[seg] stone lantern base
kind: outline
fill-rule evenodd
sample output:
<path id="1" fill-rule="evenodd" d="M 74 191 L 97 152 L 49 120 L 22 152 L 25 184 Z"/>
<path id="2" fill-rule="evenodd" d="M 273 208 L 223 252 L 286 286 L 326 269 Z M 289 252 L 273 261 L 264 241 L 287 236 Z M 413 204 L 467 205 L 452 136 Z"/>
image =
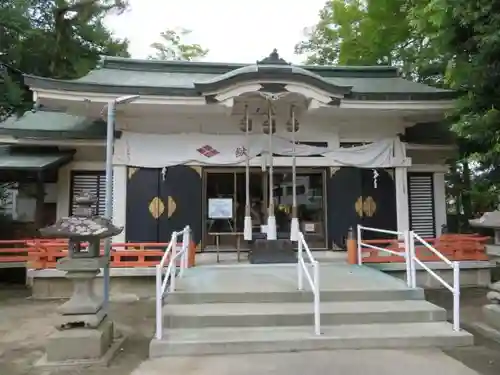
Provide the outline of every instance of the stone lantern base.
<path id="1" fill-rule="evenodd" d="M 73 293 L 70 299 L 58 308 L 59 316 L 56 323 L 57 331 L 48 338 L 45 357 L 40 361 L 39 365 L 52 366 L 90 364 L 107 364 L 124 340 L 124 336 L 116 341 L 113 323 L 102 308 L 103 304 L 102 297 L 94 294 L 94 281 L 101 268 L 105 265 L 105 260 L 102 256 L 95 258 L 63 258 L 58 261 L 57 269 L 66 271 L 66 277 L 73 282 Z"/>
<path id="2" fill-rule="evenodd" d="M 112 346 L 114 339 L 114 330 L 113 323 L 110 319 L 106 318 L 97 327 L 92 329 L 84 328 L 76 328 L 65 330 L 57 331 L 49 337 L 46 347 L 46 362 L 52 362 L 85 361 L 91 361 L 98 362 L 103 358 Z"/>

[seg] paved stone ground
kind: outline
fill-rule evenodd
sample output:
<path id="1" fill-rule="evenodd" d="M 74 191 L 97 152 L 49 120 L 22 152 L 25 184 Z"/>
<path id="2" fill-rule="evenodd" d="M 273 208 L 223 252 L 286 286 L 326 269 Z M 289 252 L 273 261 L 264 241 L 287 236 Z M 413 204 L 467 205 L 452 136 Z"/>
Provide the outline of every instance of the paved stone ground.
<path id="1" fill-rule="evenodd" d="M 131 375 L 162 375 L 167 373 L 171 375 L 209 375 L 213 374 L 224 375 L 302 375 L 306 374 L 387 375 L 400 375 L 404 371 L 405 375 L 452 375 L 478 375 L 478 373 L 440 352 L 435 350 L 339 350 L 335 351 L 323 351 L 288 353 L 274 353 L 243 355 L 192 357 L 177 357 L 156 359 L 144 362 Z"/>
<path id="2" fill-rule="evenodd" d="M 471 347 L 457 348 L 444 351 L 447 355 L 458 360 L 483 375 L 496 375 L 500 374 L 500 344 L 487 339 L 477 334 L 471 326 L 472 323 L 482 321 L 482 315 L 481 310 L 482 306 L 488 302 L 486 298 L 487 290 L 482 288 L 470 288 L 461 290 L 461 319 L 463 328 L 475 334 L 475 345 Z M 429 301 L 447 309 L 451 320 L 452 303 L 452 294 L 447 290 L 438 290 L 436 291 L 426 291 L 426 297 Z"/>
<path id="3" fill-rule="evenodd" d="M 168 373 L 172 375 L 205 375 L 216 371 L 223 375 L 221 368 L 230 363 L 231 374 L 243 375 L 256 373 L 251 364 L 259 363 L 258 374 L 277 374 L 289 371 L 282 366 L 287 363 L 302 374 L 309 370 L 300 363 L 316 363 L 318 367 L 317 373 L 327 373 L 326 369 L 352 374 L 363 373 L 391 375 L 389 364 L 400 373 L 403 366 L 408 374 L 412 374 L 408 366 L 412 364 L 428 375 L 447 373 L 458 375 L 470 375 L 475 374 L 452 359 L 456 359 L 482 375 L 500 375 L 500 345 L 477 336 L 475 346 L 468 348 L 459 348 L 444 351 L 445 357 L 438 351 L 351 351 L 333 352 L 271 354 L 246 356 L 212 357 L 199 358 L 195 361 L 180 358 L 156 361 L 147 361 L 149 340 L 152 335 L 154 326 L 154 301 L 134 301 L 126 295 L 111 304 L 111 314 L 118 327 L 129 334 L 129 338 L 109 368 L 89 368 L 71 369 L 65 368 L 45 370 L 35 369 L 33 365 L 42 355 L 46 337 L 51 333 L 51 327 L 55 317 L 55 309 L 62 301 L 33 301 L 27 298 L 29 294 L 24 288 L 0 285 L 0 375 L 102 375 L 154 375 Z M 462 319 L 467 324 L 481 319 L 480 309 L 485 302 L 485 289 L 469 289 L 462 292 Z M 451 308 L 451 294 L 445 290 L 428 292 L 428 299 L 444 307 Z M 352 363 L 373 363 L 370 367 L 361 368 L 357 365 L 353 368 L 349 368 L 349 357 Z M 429 367 L 431 363 L 435 363 L 435 371 Z"/>

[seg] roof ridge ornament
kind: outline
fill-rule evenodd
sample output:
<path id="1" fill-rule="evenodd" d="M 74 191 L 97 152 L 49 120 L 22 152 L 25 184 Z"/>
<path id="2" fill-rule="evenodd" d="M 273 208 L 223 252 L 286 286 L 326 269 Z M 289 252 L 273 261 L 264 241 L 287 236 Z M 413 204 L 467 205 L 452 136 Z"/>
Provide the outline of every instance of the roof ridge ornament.
<path id="1" fill-rule="evenodd" d="M 276 48 L 274 48 L 272 52 L 271 52 L 269 56 L 259 61 L 257 61 L 257 65 L 263 64 L 270 65 L 290 65 L 290 63 L 289 63 L 279 56 L 279 53 L 278 53 Z"/>

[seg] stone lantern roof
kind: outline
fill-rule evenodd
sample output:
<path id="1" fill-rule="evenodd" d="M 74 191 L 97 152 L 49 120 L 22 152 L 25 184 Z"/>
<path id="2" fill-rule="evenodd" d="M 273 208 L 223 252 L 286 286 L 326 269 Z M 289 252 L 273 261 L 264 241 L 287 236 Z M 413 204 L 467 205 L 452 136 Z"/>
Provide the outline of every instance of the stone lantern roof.
<path id="1" fill-rule="evenodd" d="M 42 236 L 54 238 L 67 238 L 79 241 L 94 239 L 101 239 L 115 236 L 122 232 L 123 228 L 115 226 L 109 219 L 93 215 L 92 205 L 96 202 L 96 198 L 88 193 L 84 193 L 75 199 L 78 207 L 74 216 L 62 218 L 52 225 L 40 230 Z"/>

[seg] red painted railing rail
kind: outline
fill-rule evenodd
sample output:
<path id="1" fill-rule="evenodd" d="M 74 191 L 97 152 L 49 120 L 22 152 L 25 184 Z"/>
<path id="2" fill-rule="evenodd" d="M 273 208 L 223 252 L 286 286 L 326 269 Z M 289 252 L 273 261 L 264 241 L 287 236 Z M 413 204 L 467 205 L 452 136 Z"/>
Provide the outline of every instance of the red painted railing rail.
<path id="1" fill-rule="evenodd" d="M 436 238 L 423 238 L 426 241 L 447 258 L 452 261 L 481 261 L 488 260 L 486 253 L 486 244 L 490 238 L 476 234 L 446 234 Z M 404 258 L 396 255 L 388 254 L 384 252 L 369 248 L 362 248 L 363 259 L 363 263 L 404 263 Z M 373 240 L 363 240 L 363 243 L 370 244 L 396 251 L 401 251 L 400 241 L 393 239 L 377 239 Z M 425 246 L 415 243 L 415 251 L 418 259 L 425 262 L 440 261 L 439 257 L 427 250 Z"/>
<path id="2" fill-rule="evenodd" d="M 23 240 L 16 240 L 0 241 L 0 263 L 21 263 L 25 262 L 28 268 L 40 269 L 55 268 L 58 259 L 66 256 L 68 249 L 67 240 L 51 239 L 27 239 Z M 113 243 L 110 258 L 110 266 L 115 268 L 134 267 L 153 267 L 158 264 L 168 243 Z M 192 243 L 189 251 L 188 266 L 194 266 L 194 259 L 195 245 Z M 101 253 L 105 252 L 101 244 Z"/>
<path id="3" fill-rule="evenodd" d="M 0 241 L 0 263 L 26 263 L 27 267 L 36 269 L 55 268 L 58 259 L 67 255 L 67 241 L 50 239 L 25 239 L 23 240 L 6 240 Z M 474 234 L 447 234 L 436 238 L 424 238 L 428 242 L 449 259 L 453 261 L 479 261 L 488 260 L 485 249 L 485 244 L 491 238 Z M 152 267 L 158 264 L 168 243 L 112 243 L 111 267 Z M 363 248 L 363 263 L 404 263 L 404 258 L 394 255 L 389 255 L 373 249 Z M 401 250 L 398 241 L 394 239 L 377 239 L 375 240 L 365 240 L 362 242 L 393 250 Z M 439 261 L 438 257 L 426 250 L 425 246 L 416 243 L 416 254 L 421 261 Z M 189 266 L 194 265 L 195 245 L 191 244 Z"/>

